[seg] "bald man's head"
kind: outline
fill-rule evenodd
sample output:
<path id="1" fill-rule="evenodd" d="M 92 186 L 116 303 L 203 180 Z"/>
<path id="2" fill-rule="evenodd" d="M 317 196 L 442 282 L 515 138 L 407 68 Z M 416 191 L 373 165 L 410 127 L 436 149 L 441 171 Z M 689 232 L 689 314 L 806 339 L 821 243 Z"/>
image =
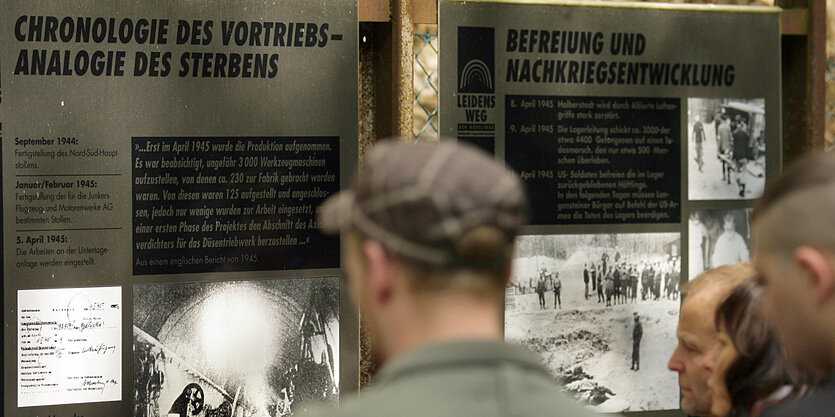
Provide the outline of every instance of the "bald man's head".
<path id="1" fill-rule="evenodd" d="M 809 370 L 835 370 L 835 267 L 835 152 L 810 156 L 794 164 L 773 184 L 767 188 L 765 194 L 755 207 L 753 218 L 753 228 L 756 245 L 754 263 L 766 286 L 765 297 L 766 308 L 773 317 L 776 329 L 793 362 Z"/>
<path id="2" fill-rule="evenodd" d="M 809 244 L 816 245 L 835 252 L 835 184 L 835 153 L 829 152 L 809 156 L 794 164 L 773 184 L 767 188 L 761 199 L 757 202 L 753 214 L 753 220 L 762 236 L 756 243 L 766 245 L 758 248 L 788 255 L 796 247 Z"/>

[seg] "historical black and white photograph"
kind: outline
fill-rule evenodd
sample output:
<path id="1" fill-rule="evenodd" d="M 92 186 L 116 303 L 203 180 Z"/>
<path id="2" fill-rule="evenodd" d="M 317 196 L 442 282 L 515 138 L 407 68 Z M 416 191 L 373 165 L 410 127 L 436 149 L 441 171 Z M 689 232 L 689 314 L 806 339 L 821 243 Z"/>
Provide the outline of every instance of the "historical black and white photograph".
<path id="1" fill-rule="evenodd" d="M 511 288 L 507 289 L 505 324 L 506 338 L 524 345 L 537 353 L 566 392 L 600 412 L 646 411 L 678 408 L 679 394 L 676 374 L 667 369 L 666 364 L 676 345 L 675 332 L 678 320 L 681 240 L 679 233 L 642 234 L 540 235 L 521 236 L 517 241 Z"/>
<path id="2" fill-rule="evenodd" d="M 733 263 L 749 261 L 751 249 L 750 219 L 751 209 L 736 209 L 734 210 L 695 210 L 690 212 L 688 226 L 688 259 L 689 279 L 692 280 L 706 270 Z"/>
<path id="3" fill-rule="evenodd" d="M 276 417 L 296 415 L 311 406 L 337 405 L 339 393 L 339 282 L 337 277 L 269 280 L 134 285 L 133 340 L 134 362 L 134 417 Z"/>
<path id="4" fill-rule="evenodd" d="M 694 200 L 737 199 L 754 199 L 761 196 L 764 188 L 766 167 L 765 152 L 765 99 L 697 98 L 689 98 L 687 133 L 689 199 Z"/>

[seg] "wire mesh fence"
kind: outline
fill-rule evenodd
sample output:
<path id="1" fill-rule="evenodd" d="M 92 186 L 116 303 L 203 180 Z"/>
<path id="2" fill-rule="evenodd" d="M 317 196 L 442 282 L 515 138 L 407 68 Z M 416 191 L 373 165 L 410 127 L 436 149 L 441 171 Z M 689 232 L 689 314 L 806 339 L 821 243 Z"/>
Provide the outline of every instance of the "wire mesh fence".
<path id="1" fill-rule="evenodd" d="M 414 66 L 414 141 L 437 141 L 439 133 L 438 124 L 438 36 L 435 28 L 425 25 L 417 30 L 424 29 L 420 32 L 416 31 L 414 39 L 414 49 L 415 53 Z M 434 33 L 429 33 L 434 29 Z"/>

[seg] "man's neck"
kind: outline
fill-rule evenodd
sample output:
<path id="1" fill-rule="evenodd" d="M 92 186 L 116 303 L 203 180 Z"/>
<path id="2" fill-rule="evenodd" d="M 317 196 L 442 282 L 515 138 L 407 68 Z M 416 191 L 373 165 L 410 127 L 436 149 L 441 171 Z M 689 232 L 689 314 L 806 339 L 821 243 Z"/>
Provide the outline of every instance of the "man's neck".
<path id="1" fill-rule="evenodd" d="M 408 310 L 401 316 L 405 319 L 396 324 L 397 328 L 389 330 L 389 336 L 384 341 L 388 360 L 404 353 L 427 345 L 446 342 L 486 340 L 498 340 L 502 338 L 501 310 L 499 305 L 495 302 L 472 296 L 451 293 L 446 295 L 433 294 L 431 298 L 419 299 L 409 305 Z"/>

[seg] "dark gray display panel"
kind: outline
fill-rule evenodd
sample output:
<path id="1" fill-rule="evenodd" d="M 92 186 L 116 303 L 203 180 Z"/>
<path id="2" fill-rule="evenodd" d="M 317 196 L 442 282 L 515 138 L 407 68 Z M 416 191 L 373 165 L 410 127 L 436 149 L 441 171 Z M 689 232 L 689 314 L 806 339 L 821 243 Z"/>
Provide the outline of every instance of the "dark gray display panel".
<path id="1" fill-rule="evenodd" d="M 178 1 L 86 2 L 11 1 L 4 4 L 0 25 L 0 63 L 3 191 L 3 230 L 4 391 L 3 416 L 95 417 L 165 415 L 196 410 L 200 401 L 215 415 L 287 414 L 291 395 L 336 400 L 342 391 L 357 388 L 358 326 L 341 291 L 338 239 L 318 233 L 316 206 L 345 185 L 357 162 L 357 2 L 337 0 L 211 2 Z M 227 328 L 179 337 L 148 330 L 146 314 L 170 313 L 174 303 L 214 294 L 228 294 L 230 302 L 258 301 L 246 309 L 264 305 L 265 317 L 278 310 L 287 316 L 281 331 L 293 336 L 275 347 L 300 351 L 315 344 L 314 356 L 271 355 L 251 364 L 245 379 L 220 363 L 240 353 L 241 341 Z M 288 394 L 277 381 L 289 381 L 322 386 Z M 152 397 L 176 393 L 184 395 L 177 407 Z M 223 314 L 207 315 L 204 332 Z M 166 377 L 154 374 L 165 356 Z M 326 323 L 327 341 L 318 333 Z M 233 296 L 252 290 L 250 298 Z M 316 329 L 297 328 L 303 321 Z M 323 293 L 328 299 L 310 301 Z"/>
<path id="2" fill-rule="evenodd" d="M 680 285 L 704 270 L 751 257 L 750 238 L 746 212 L 780 170 L 780 17 L 778 8 L 571 2 L 442 1 L 439 9 L 440 61 L 440 135 L 486 149 L 519 173 L 530 197 L 532 220 L 517 243 L 513 285 L 507 292 L 505 336 L 536 351 L 566 390 L 582 402 L 601 412 L 655 412 L 659 415 L 677 415 L 679 406 L 678 377 L 665 366 L 675 347 Z"/>

